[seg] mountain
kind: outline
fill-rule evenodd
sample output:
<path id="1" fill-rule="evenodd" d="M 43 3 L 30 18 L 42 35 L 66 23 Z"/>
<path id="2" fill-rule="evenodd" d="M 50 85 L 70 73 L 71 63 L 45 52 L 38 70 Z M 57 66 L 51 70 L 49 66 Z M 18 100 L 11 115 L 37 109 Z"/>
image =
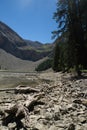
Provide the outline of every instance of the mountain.
<path id="1" fill-rule="evenodd" d="M 49 56 L 47 55 L 51 55 L 50 54 L 53 49 L 53 44 L 45 44 L 45 45 L 37 41 L 34 42 L 34 41 L 27 40 L 22 38 L 14 31 L 8 26 L 5 23 L 1 22 L 0 23 L 0 48 L 13 55 L 24 60 L 36 61 L 43 58 L 44 57 Z"/>
<path id="2" fill-rule="evenodd" d="M 7 70 L 7 71 L 11 70 L 21 72 L 31 72 L 35 71 L 35 69 L 42 61 L 46 59 L 47 58 L 44 58 L 35 62 L 26 60 L 23 60 L 14 56 L 11 54 L 6 52 L 5 50 L 1 49 L 0 50 L 0 70 Z"/>
<path id="3" fill-rule="evenodd" d="M 18 46 L 25 46 L 26 44 L 24 40 L 14 31 L 9 27 L 7 25 L 0 21 L 0 35 L 1 35 L 6 38 L 11 42 L 17 45 Z"/>

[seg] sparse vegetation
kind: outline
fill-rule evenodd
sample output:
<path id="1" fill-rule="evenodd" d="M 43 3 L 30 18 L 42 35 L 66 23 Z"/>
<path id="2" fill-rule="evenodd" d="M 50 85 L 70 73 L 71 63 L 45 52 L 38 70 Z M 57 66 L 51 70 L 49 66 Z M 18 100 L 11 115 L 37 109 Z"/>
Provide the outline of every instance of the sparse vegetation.
<path id="1" fill-rule="evenodd" d="M 42 63 L 37 66 L 35 70 L 38 71 L 43 71 L 48 69 L 52 67 L 52 61 L 54 60 L 50 59 L 48 59 L 42 62 Z"/>

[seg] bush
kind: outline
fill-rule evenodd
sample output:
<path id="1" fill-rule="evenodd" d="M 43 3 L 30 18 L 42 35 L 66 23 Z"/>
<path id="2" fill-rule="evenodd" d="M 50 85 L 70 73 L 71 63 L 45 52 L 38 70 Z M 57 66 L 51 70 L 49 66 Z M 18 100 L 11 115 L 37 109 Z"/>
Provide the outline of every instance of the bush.
<path id="1" fill-rule="evenodd" d="M 54 60 L 50 59 L 48 59 L 42 62 L 42 63 L 37 66 L 35 70 L 38 71 L 43 71 L 48 69 L 52 67 L 52 61 Z"/>

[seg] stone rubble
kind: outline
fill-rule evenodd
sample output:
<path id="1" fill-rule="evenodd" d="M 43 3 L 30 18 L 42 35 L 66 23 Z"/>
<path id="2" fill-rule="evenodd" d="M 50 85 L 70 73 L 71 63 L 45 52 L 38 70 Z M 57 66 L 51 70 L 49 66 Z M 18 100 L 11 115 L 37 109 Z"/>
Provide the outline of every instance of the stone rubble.
<path id="1" fill-rule="evenodd" d="M 41 89 L 42 92 L 44 92 L 44 94 L 42 98 L 40 100 L 45 103 L 42 105 L 38 105 L 34 106 L 34 110 L 33 111 L 29 113 L 29 121 L 26 127 L 26 130 L 87 130 L 87 80 L 86 76 L 85 76 L 81 78 L 74 78 L 71 74 L 67 73 L 54 73 L 50 75 L 50 73 L 46 75 L 46 73 L 42 74 L 41 74 L 37 77 L 40 79 L 45 81 L 36 86 Z M 3 112 L 7 107 L 11 107 L 9 105 L 15 104 L 18 101 L 24 102 L 24 100 L 21 94 L 14 95 L 16 94 L 12 93 L 7 93 L 3 95 L 5 96 L 1 96 L 0 103 L 0 130 L 17 130 L 15 122 L 7 124 L 9 125 L 7 126 L 3 126 L 2 124 L 2 120 Z M 25 123 L 25 119 L 23 119 L 22 122 Z M 47 82 L 47 80 L 50 80 L 50 82 Z M 24 130 L 24 128 L 19 129 L 22 130 Z"/>

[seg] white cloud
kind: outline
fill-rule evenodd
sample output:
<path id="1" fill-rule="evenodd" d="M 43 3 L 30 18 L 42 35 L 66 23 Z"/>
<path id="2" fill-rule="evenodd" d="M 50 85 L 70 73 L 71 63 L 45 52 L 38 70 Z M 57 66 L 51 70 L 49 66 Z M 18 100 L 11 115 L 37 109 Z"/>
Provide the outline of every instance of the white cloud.
<path id="1" fill-rule="evenodd" d="M 32 0 L 18 0 L 19 4 L 19 6 L 23 9 L 27 8 L 28 6 L 29 8 L 30 3 L 31 5 Z"/>

